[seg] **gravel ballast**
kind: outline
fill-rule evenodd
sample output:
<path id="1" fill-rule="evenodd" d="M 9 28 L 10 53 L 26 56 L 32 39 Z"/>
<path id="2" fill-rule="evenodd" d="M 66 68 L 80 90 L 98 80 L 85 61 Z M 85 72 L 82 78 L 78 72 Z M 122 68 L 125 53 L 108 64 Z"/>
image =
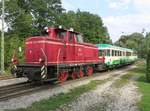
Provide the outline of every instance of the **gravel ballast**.
<path id="1" fill-rule="evenodd" d="M 119 88 L 112 87 L 113 82 L 117 79 L 117 78 L 113 80 L 106 83 L 102 85 L 99 85 L 95 90 L 85 93 L 78 98 L 70 104 L 62 106 L 59 108 L 55 110 L 58 111 L 138 111 L 137 103 L 140 99 L 141 97 L 137 90 L 137 88 L 134 82 L 132 81 L 131 81 L 122 87 L 118 89 Z"/>
<path id="2" fill-rule="evenodd" d="M 24 82 L 28 81 L 27 80 L 27 78 L 14 78 L 12 79 L 0 80 L 0 87 L 9 85 L 16 84 Z"/>

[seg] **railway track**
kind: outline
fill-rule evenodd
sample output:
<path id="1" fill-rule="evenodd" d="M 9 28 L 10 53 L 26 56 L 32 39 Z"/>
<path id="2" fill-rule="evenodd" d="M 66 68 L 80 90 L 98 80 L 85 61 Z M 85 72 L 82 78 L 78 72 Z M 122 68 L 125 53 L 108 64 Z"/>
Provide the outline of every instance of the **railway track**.
<path id="1" fill-rule="evenodd" d="M 26 82 L 22 82 L 24 83 L 20 83 L 12 85 L 4 86 L 0 87 L 0 102 L 3 101 L 4 101 L 14 98 L 29 94 L 39 91 L 48 89 L 49 88 L 57 87 L 58 86 L 58 82 L 55 82 L 55 84 L 51 84 L 48 82 L 47 82 L 42 85 L 33 84 Z M 108 73 L 109 72 L 103 72 L 100 74 L 96 74 L 92 76 L 88 77 L 89 76 L 80 79 L 72 80 L 66 82 L 63 84 L 68 84 L 72 82 L 79 81 L 80 81 L 94 77 L 103 75 L 110 74 L 116 71 L 117 70 L 113 70 Z M 122 68 L 117 69 L 120 70 L 122 70 Z M 126 70 L 127 68 L 126 66 L 126 68 L 124 67 Z"/>
<path id="2" fill-rule="evenodd" d="M 26 82 L 19 83 L 5 86 L 0 87 L 0 102 L 3 101 L 4 101 L 14 98 L 29 94 L 33 93 L 38 91 L 45 90 L 51 87 L 51 88 L 55 85 L 51 84 L 50 85 L 50 80 L 49 82 L 45 82 L 42 84 L 38 84 Z"/>
<path id="3" fill-rule="evenodd" d="M 11 85 L 0 87 L 0 101 L 3 101 L 18 97 L 24 95 L 31 93 L 35 91 L 37 91 L 47 86 L 37 86 L 37 85 L 26 82 L 25 82 L 23 83 L 22 83 Z"/>

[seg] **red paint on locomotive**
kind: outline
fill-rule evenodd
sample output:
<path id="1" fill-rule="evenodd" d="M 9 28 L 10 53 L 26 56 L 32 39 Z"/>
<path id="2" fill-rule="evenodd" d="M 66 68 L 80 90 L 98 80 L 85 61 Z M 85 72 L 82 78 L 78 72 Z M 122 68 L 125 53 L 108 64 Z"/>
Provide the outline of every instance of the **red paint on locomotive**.
<path id="1" fill-rule="evenodd" d="M 48 34 L 47 36 L 31 37 L 26 40 L 25 58 L 27 64 L 40 64 L 40 61 L 43 60 L 48 64 L 58 64 L 56 63 L 63 64 L 69 64 L 82 63 L 101 62 L 101 59 L 98 58 L 98 48 L 94 45 L 86 43 L 83 43 L 81 35 L 79 33 L 62 29 L 49 28 L 48 30 Z"/>

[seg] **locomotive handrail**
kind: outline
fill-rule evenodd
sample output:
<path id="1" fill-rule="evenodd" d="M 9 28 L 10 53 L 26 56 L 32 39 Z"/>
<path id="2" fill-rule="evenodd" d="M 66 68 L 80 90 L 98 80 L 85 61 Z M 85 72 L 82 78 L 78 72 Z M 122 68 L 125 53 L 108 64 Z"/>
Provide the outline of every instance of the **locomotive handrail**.
<path id="1" fill-rule="evenodd" d="M 61 50 L 60 48 L 57 55 L 57 77 L 59 73 L 59 58 Z"/>
<path id="2" fill-rule="evenodd" d="M 44 56 L 45 60 L 45 65 L 47 66 L 48 65 L 47 58 L 47 57 L 43 49 L 44 48 L 41 48 L 42 52 L 45 57 Z"/>

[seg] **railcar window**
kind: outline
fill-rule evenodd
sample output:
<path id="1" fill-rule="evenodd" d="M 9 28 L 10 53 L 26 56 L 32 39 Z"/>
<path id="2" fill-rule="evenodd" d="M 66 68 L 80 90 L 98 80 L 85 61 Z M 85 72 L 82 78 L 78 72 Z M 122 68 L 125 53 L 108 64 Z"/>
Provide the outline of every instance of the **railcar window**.
<path id="1" fill-rule="evenodd" d="M 104 50 L 104 56 L 107 56 L 107 50 Z"/>
<path id="2" fill-rule="evenodd" d="M 110 56 L 110 50 L 107 50 L 107 56 Z"/>
<path id="3" fill-rule="evenodd" d="M 118 50 L 117 52 L 117 56 L 120 56 L 120 54 Z"/>
<path id="4" fill-rule="evenodd" d="M 126 55 L 127 56 L 131 56 L 131 52 L 127 52 Z"/>
<path id="5" fill-rule="evenodd" d="M 117 56 L 117 51 L 115 51 L 115 56 Z"/>
<path id="6" fill-rule="evenodd" d="M 126 56 L 125 53 L 126 52 L 123 52 L 123 56 Z"/>
<path id="7" fill-rule="evenodd" d="M 122 56 L 123 52 L 121 50 L 120 52 L 120 56 Z"/>
<path id="8" fill-rule="evenodd" d="M 104 50 L 99 50 L 99 56 L 104 56 Z"/>
<path id="9" fill-rule="evenodd" d="M 115 54 L 115 51 L 113 49 L 112 51 L 112 56 L 116 55 Z"/>

